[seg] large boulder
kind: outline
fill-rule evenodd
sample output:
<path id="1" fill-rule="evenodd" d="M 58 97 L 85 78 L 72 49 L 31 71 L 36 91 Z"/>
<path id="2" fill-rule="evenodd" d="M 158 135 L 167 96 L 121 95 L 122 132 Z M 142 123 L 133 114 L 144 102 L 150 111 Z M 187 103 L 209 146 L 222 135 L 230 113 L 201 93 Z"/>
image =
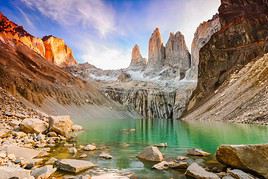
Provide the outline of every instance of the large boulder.
<path id="1" fill-rule="evenodd" d="M 251 171 L 256 173 L 266 178 L 268 178 L 268 144 L 261 144 L 259 145 L 222 145 L 217 149 L 216 156 L 217 160 L 222 163 L 226 165 L 231 167 L 236 168 L 247 171 Z"/>
<path id="2" fill-rule="evenodd" d="M 147 147 L 140 153 L 139 154 L 137 157 L 140 159 L 148 161 L 157 162 L 161 162 L 163 160 L 163 156 L 162 154 L 157 147 L 150 146 L 148 147 Z"/>
<path id="3" fill-rule="evenodd" d="M 0 148 L 1 151 L 5 151 L 7 155 L 13 154 L 11 155 L 13 155 L 18 159 L 22 158 L 28 162 L 34 162 L 34 158 L 38 156 L 42 152 L 34 149 L 33 149 L 21 147 L 14 145 L 5 145 L 1 147 Z"/>
<path id="4" fill-rule="evenodd" d="M 58 169 L 68 172 L 74 173 L 78 173 L 94 167 L 96 166 L 92 163 L 88 161 L 72 159 L 64 159 L 56 161 L 56 165 Z"/>
<path id="5" fill-rule="evenodd" d="M 56 170 L 57 169 L 52 167 L 54 166 L 51 165 L 47 165 L 39 168 L 35 168 L 37 169 L 32 170 L 31 175 L 33 176 L 37 179 L 46 179 L 50 177 Z"/>
<path id="6" fill-rule="evenodd" d="M 39 119 L 31 118 L 27 118 L 23 120 L 20 124 L 20 130 L 26 133 L 41 133 L 45 132 L 48 128 L 48 124 L 46 122 Z"/>
<path id="7" fill-rule="evenodd" d="M 65 136 L 69 136 L 70 132 L 72 132 L 72 129 L 73 123 L 70 116 L 52 116 L 51 118 L 50 116 L 49 123 L 49 130 L 53 132 L 55 132 L 61 135 Z"/>
<path id="8" fill-rule="evenodd" d="M 255 179 L 255 177 L 251 176 L 251 175 L 244 172 L 240 170 L 236 169 L 230 170 L 231 169 L 227 170 L 227 173 L 231 176 L 237 179 Z"/>
<path id="9" fill-rule="evenodd" d="M 185 175 L 188 176 L 198 179 L 221 179 L 215 174 L 207 171 L 196 163 L 194 163 L 190 165 L 187 169 Z"/>
<path id="10" fill-rule="evenodd" d="M 19 167 L 15 167 L 1 166 L 0 169 L 0 178 L 3 179 L 16 178 L 23 179 L 25 178 L 30 179 L 34 179 L 34 177 L 30 175 L 31 170 L 26 170 Z"/>

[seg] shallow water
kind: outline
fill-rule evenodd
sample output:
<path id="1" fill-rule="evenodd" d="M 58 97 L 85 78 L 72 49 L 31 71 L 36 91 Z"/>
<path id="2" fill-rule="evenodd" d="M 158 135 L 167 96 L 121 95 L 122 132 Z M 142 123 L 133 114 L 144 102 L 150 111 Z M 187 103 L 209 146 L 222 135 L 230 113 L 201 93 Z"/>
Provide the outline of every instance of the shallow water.
<path id="1" fill-rule="evenodd" d="M 114 120 L 76 121 L 84 127 L 85 131 L 78 136 L 78 144 L 82 144 L 95 143 L 98 147 L 102 147 L 113 156 L 113 160 L 101 160 L 96 157 L 101 151 L 90 152 L 87 159 L 95 163 L 100 167 L 125 170 L 134 172 L 139 178 L 183 178 L 183 171 L 167 170 L 169 171 L 159 171 L 151 170 L 152 163 L 143 163 L 136 158 L 137 154 L 147 146 L 164 142 L 168 143 L 168 147 L 160 149 L 165 156 L 165 158 L 172 158 L 177 156 L 186 154 L 187 149 L 192 148 L 200 148 L 214 154 L 217 147 L 221 144 L 247 144 L 268 143 L 268 127 L 262 126 L 224 123 L 210 122 L 188 122 L 165 120 L 140 120 L 126 119 L 124 120 Z"/>

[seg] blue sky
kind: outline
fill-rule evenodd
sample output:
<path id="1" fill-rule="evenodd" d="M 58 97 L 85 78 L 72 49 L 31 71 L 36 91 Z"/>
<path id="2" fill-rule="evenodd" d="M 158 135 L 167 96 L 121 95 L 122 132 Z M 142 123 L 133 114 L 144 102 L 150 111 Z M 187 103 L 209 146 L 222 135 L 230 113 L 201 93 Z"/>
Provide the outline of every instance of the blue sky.
<path id="1" fill-rule="evenodd" d="M 140 46 L 143 56 L 147 58 L 148 42 L 151 34 L 156 27 L 159 27 L 165 43 L 168 39 L 169 33 L 181 31 L 185 36 L 189 50 L 195 30 L 200 23 L 209 19 L 217 12 L 221 0 L 0 0 L 0 11 L 9 18 L 18 24 L 23 26 L 27 31 L 35 36 L 42 37 L 50 34 L 64 39 L 67 44 L 73 49 L 75 57 L 80 63 L 87 62 L 104 69 L 115 69 L 127 67 L 130 62 L 132 48 L 136 43 Z"/>

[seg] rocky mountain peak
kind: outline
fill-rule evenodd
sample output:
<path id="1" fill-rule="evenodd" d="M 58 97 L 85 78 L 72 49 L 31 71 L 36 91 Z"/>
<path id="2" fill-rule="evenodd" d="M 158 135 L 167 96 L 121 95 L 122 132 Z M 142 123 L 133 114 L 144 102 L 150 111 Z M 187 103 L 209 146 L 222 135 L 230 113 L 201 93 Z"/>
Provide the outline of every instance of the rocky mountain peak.
<path id="1" fill-rule="evenodd" d="M 165 50 L 163 45 L 163 41 L 161 36 L 160 29 L 158 28 L 156 28 L 152 34 L 150 39 L 149 42 L 149 51 L 148 62 L 148 66 L 149 68 L 158 67 L 162 65 L 163 65 L 163 61 L 165 54 Z"/>
<path id="2" fill-rule="evenodd" d="M 136 61 L 137 60 L 141 58 L 142 58 L 140 51 L 140 49 L 138 45 L 136 44 L 132 49 L 132 60 Z"/>
<path id="3" fill-rule="evenodd" d="M 63 39 L 58 38 L 51 35 L 43 37 L 43 39 L 36 37 L 33 36 L 26 31 L 25 31 L 23 27 L 18 25 L 11 21 L 5 16 L 1 13 L 0 14 L 0 37 L 3 37 L 1 38 L 21 43 L 22 43 L 43 57 L 47 60 L 59 66 L 67 66 L 77 64 L 77 63 L 73 56 L 72 51 L 65 43 Z"/>
<path id="4" fill-rule="evenodd" d="M 132 52 L 131 63 L 129 67 L 132 68 L 140 67 L 144 67 L 146 64 L 146 59 L 142 57 L 139 46 L 137 44 L 132 48 Z"/>
<path id="5" fill-rule="evenodd" d="M 186 43 L 184 37 L 181 32 L 178 31 L 177 33 L 170 33 L 169 39 L 168 40 L 166 44 L 165 51 L 165 57 L 166 55 L 165 63 L 166 65 L 177 66 L 178 66 L 183 73 L 185 73 L 190 67 L 190 54 L 186 45 Z"/>

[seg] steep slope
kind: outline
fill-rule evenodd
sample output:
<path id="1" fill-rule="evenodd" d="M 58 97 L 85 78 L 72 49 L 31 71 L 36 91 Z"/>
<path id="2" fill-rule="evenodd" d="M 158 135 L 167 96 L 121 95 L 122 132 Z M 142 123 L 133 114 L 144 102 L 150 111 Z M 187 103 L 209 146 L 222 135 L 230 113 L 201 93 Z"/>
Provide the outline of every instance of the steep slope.
<path id="1" fill-rule="evenodd" d="M 267 85 L 266 80 L 267 76 L 266 70 L 267 62 L 267 56 L 261 58 L 264 54 L 268 52 L 268 2 L 264 0 L 251 1 L 245 0 L 231 1 L 233 0 L 222 0 L 219 10 L 219 15 L 220 29 L 212 35 L 210 39 L 199 51 L 198 80 L 197 86 L 188 105 L 187 115 L 183 118 L 186 119 L 234 120 L 246 122 L 254 122 L 267 119 L 267 115 L 261 116 L 263 113 L 260 109 L 267 108 L 268 103 L 259 96 L 265 97 L 266 93 L 265 90 Z M 234 75 L 237 82 L 233 83 Z M 252 117 L 245 117 L 246 114 Z M 259 110 L 255 107 L 259 106 Z M 250 115 L 251 112 L 255 114 Z M 258 103 L 256 99 L 260 101 Z"/>
<path id="2" fill-rule="evenodd" d="M 0 21 L 0 87 L 7 91 L 28 106 L 38 109 L 49 114 L 58 115 L 72 115 L 76 119 L 108 118 L 106 116 L 117 118 L 124 117 L 122 118 L 128 117 L 133 114 L 128 113 L 127 110 L 117 103 L 104 96 L 97 88 L 97 84 L 93 81 L 87 82 L 76 77 L 56 65 L 60 61 L 67 65 L 69 61 L 68 62 L 67 56 L 71 57 L 71 50 L 65 45 L 63 41 L 51 36 L 45 38 L 37 43 L 33 43 L 39 39 L 34 37 L 12 22 L 2 15 L 5 20 Z M 52 56 L 50 56 L 53 63 L 44 58 L 44 54 L 40 54 L 41 52 L 48 53 L 48 47 L 43 47 L 43 42 L 54 47 L 50 47 Z"/>
<path id="3" fill-rule="evenodd" d="M 77 64 L 77 61 L 74 59 L 72 51 L 65 43 L 64 40 L 56 37 L 50 36 L 46 36 L 41 39 L 33 36 L 24 30 L 22 26 L 18 26 L 18 25 L 11 21 L 0 12 L 0 37 L 6 39 L 15 40 L 20 42 L 27 46 L 46 59 L 50 62 L 62 67 L 65 66 L 69 66 Z"/>
<path id="4" fill-rule="evenodd" d="M 234 73 L 213 93 L 213 97 L 209 98 L 203 105 L 196 109 L 185 117 L 184 120 L 190 120 L 194 119 L 197 120 L 226 121 L 249 123 L 268 124 L 268 77 L 267 79 L 268 71 L 268 53 L 261 58 L 255 59 L 246 65 L 240 70 L 238 70 Z"/>
<path id="5" fill-rule="evenodd" d="M 60 103 L 65 104 L 75 103 L 80 104 L 86 103 L 86 99 L 90 103 L 101 104 L 105 102 L 105 98 L 101 95 L 95 87 L 86 82 L 74 77 L 56 66 L 47 62 L 43 57 L 36 53 L 25 45 L 19 42 L 5 39 L 6 40 L 0 40 L 0 86 L 15 95 L 17 94 L 22 96 L 29 101 L 35 103 L 33 104 L 41 105 L 48 96 L 53 97 Z"/>
<path id="6" fill-rule="evenodd" d="M 208 96 L 214 95 L 213 93 L 224 81 L 224 80 L 229 78 L 230 74 L 236 70 L 241 68 L 249 62 L 258 57 L 268 52 L 267 44 L 268 28 L 268 2 L 264 0 L 251 1 L 245 0 L 240 0 L 236 1 L 230 0 L 223 0 L 219 9 L 219 19 L 221 26 L 220 30 L 213 35 L 206 45 L 200 49 L 199 55 L 198 78 L 198 85 L 190 102 L 189 109 L 193 107 L 198 106 L 204 102 Z"/>

